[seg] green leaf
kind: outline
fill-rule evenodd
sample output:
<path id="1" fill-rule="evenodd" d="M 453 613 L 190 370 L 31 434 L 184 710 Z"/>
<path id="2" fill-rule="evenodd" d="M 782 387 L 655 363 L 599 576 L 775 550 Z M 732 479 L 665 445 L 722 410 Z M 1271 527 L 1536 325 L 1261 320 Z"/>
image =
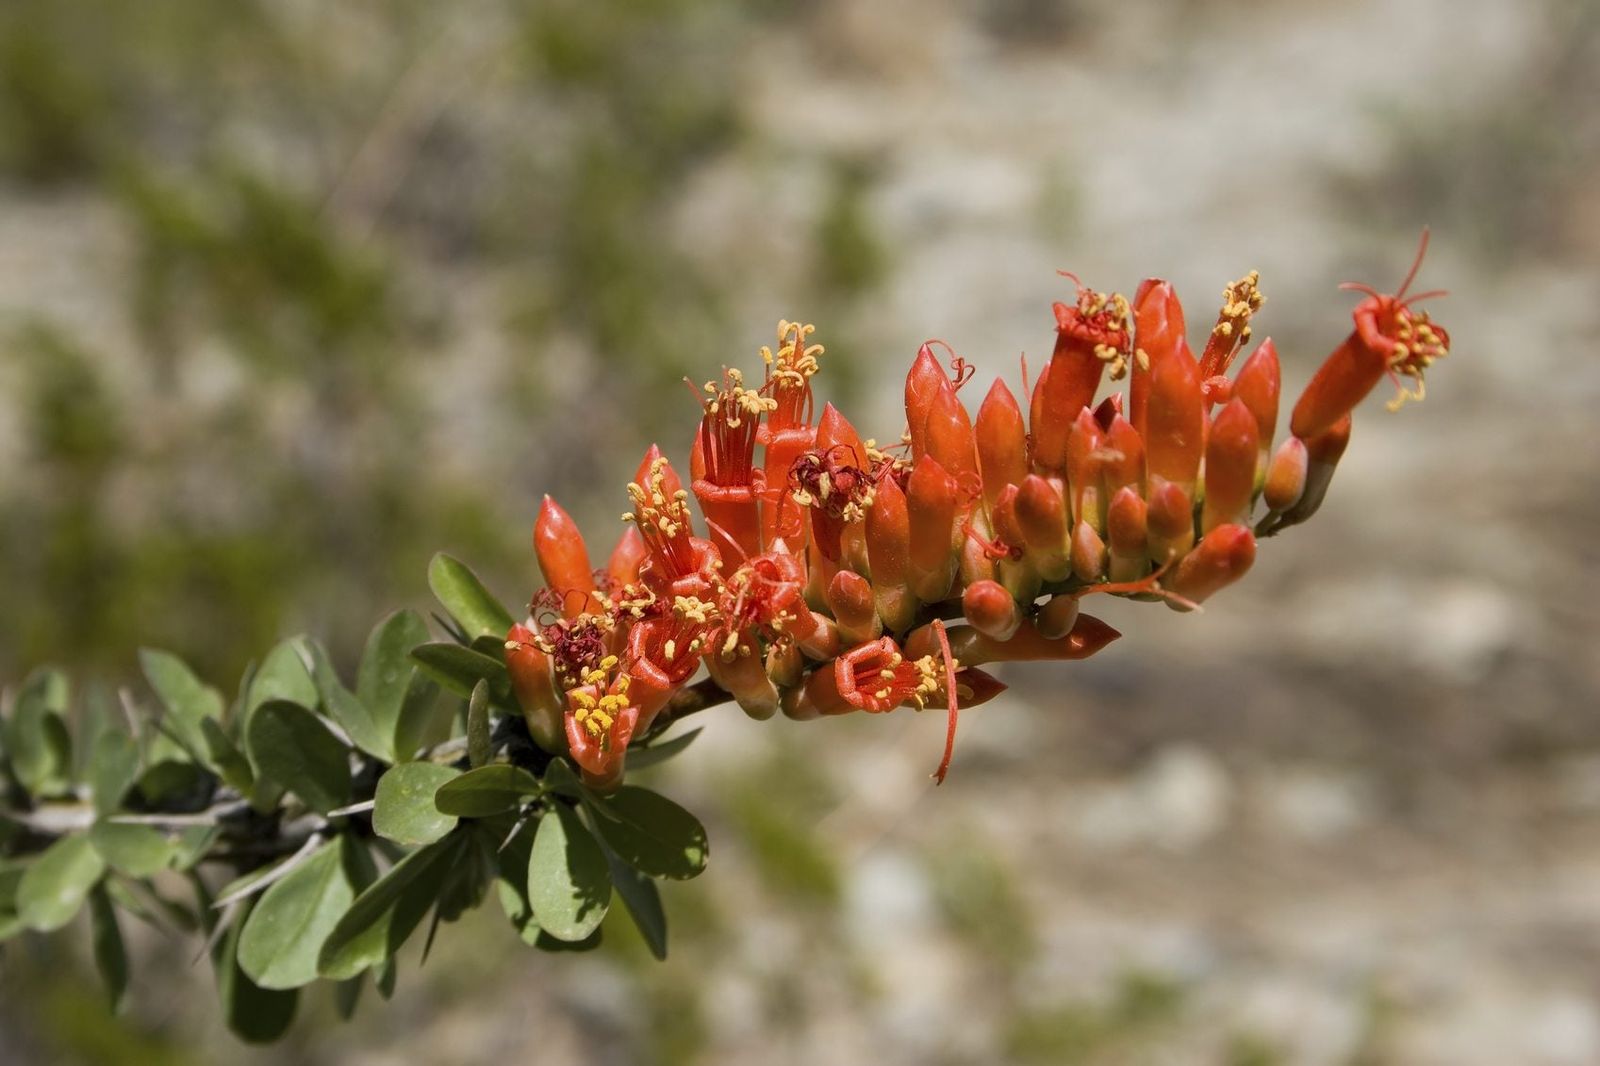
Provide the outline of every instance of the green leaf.
<path id="1" fill-rule="evenodd" d="M 420 669 L 414 669 L 394 729 L 394 746 L 397 758 L 405 760 L 415 758 L 418 752 L 426 746 L 440 742 L 447 736 L 453 722 L 453 708 L 446 707 L 441 714 L 440 687 L 436 681 Z"/>
<path id="2" fill-rule="evenodd" d="M 466 728 L 466 734 L 470 766 L 476 768 L 484 766 L 489 760 L 491 753 L 492 739 L 487 682 L 481 679 L 474 687 L 469 701 Z"/>
<path id="3" fill-rule="evenodd" d="M 357 747 L 383 761 L 391 763 L 395 761 L 392 730 L 382 728 L 361 700 L 342 685 L 325 651 L 319 643 L 307 641 L 314 667 L 313 675 L 324 709 L 343 729 Z"/>
<path id="4" fill-rule="evenodd" d="M 98 885 L 89 896 L 93 955 L 99 972 L 106 987 L 111 1009 L 115 1014 L 119 1009 L 128 984 L 128 958 L 114 907 L 104 887 Z"/>
<path id="5" fill-rule="evenodd" d="M 224 729 L 217 721 L 208 719 L 202 722 L 202 732 L 209 763 L 217 769 L 219 775 L 225 783 L 243 795 L 248 795 L 254 787 L 254 773 L 248 760 Z"/>
<path id="6" fill-rule="evenodd" d="M 543 786 L 546 790 L 575 799 L 582 799 L 587 792 L 580 780 L 566 761 L 560 758 L 555 758 L 548 764 L 543 779 Z"/>
<path id="7" fill-rule="evenodd" d="M 237 955 L 242 933 L 250 915 L 250 904 L 243 902 L 225 936 L 215 949 L 213 958 L 218 977 L 218 987 L 226 1024 L 241 1040 L 250 1043 L 270 1043 L 280 1038 L 292 1022 L 298 1002 L 298 990 L 268 990 L 258 986 L 240 966 Z"/>
<path id="8" fill-rule="evenodd" d="M 465 834 L 453 835 L 410 854 L 359 895 L 323 943 L 318 956 L 318 973 L 330 979 L 348 979 L 389 959 L 401 947 L 442 892 L 465 843 Z"/>
<path id="9" fill-rule="evenodd" d="M 411 655 L 425 673 L 436 680 L 448 690 L 468 698 L 479 680 L 488 680 L 492 699 L 501 706 L 510 707 L 511 695 L 509 675 L 504 662 L 457 644 L 440 642 L 423 644 L 413 649 Z"/>
<path id="10" fill-rule="evenodd" d="M 430 587 L 440 602 L 470 640 L 484 635 L 504 638 L 514 621 L 508 610 L 488 592 L 470 569 L 450 556 L 441 553 L 434 556 L 429 566 L 428 579 Z"/>
<path id="11" fill-rule="evenodd" d="M 88 837 L 95 850 L 108 866 L 135 879 L 149 877 L 168 866 L 178 849 L 177 844 L 152 826 L 133 824 L 124 824 L 100 820 L 88 831 Z"/>
<path id="12" fill-rule="evenodd" d="M 534 833 L 525 825 L 496 852 L 497 876 L 496 885 L 497 895 L 503 911 L 523 942 L 531 946 L 535 944 L 541 932 L 534 918 L 528 898 L 529 870 Z"/>
<path id="13" fill-rule="evenodd" d="M 85 834 L 75 834 L 61 837 L 34 860 L 23 875 L 17 890 L 17 911 L 26 927 L 41 932 L 50 932 L 65 926 L 77 914 L 89 892 L 104 874 L 105 865 Z"/>
<path id="14" fill-rule="evenodd" d="M 317 957 L 321 946 L 357 897 L 375 878 L 375 870 L 365 848 L 346 835 L 321 847 L 294 870 L 268 888 L 254 907 L 239 939 L 238 964 L 257 984 L 266 989 L 288 989 L 306 985 L 317 978 Z"/>
<path id="15" fill-rule="evenodd" d="M 379 835 L 404 845 L 428 844 L 445 836 L 457 825 L 457 817 L 439 812 L 435 805 L 435 792 L 460 774 L 455 768 L 425 762 L 400 763 L 386 771 L 378 782 L 372 819 L 373 828 Z"/>
<path id="16" fill-rule="evenodd" d="M 359 667 L 356 694 L 378 726 L 390 739 L 392 749 L 399 758 L 410 758 L 421 744 L 414 742 L 414 724 L 405 722 L 405 710 L 421 696 L 413 692 L 417 682 L 415 665 L 410 656 L 412 648 L 429 641 L 430 635 L 426 622 L 415 611 L 403 610 L 391 614 L 375 627 L 368 638 Z M 420 684 L 432 686 L 424 680 Z"/>
<path id="17" fill-rule="evenodd" d="M 664 762 L 685 750 L 703 732 L 703 726 L 668 740 L 656 742 L 647 747 L 629 749 L 627 757 L 627 770 L 634 771 L 657 765 Z"/>
<path id="18" fill-rule="evenodd" d="M 180 871 L 189 870 L 200 862 L 208 853 L 221 832 L 220 827 L 214 825 L 186 826 L 174 835 L 174 851 L 171 861 L 172 869 Z"/>
<path id="19" fill-rule="evenodd" d="M 27 864 L 18 860 L 0 859 L 0 942 L 8 939 L 25 928 L 17 911 L 17 892 Z M 524 869 L 524 883 L 526 878 Z"/>
<path id="20" fill-rule="evenodd" d="M 349 802 L 351 784 L 349 750 L 323 723 L 316 715 L 299 704 L 274 698 L 259 706 L 248 720 L 247 746 L 261 776 L 287 788 L 313 809 L 324 814 Z"/>
<path id="21" fill-rule="evenodd" d="M 139 658 L 144 675 L 165 709 L 164 725 L 186 749 L 198 755 L 207 752 L 202 726 L 204 721 L 219 719 L 225 706 L 224 699 L 219 691 L 202 683 L 183 661 L 168 652 L 151 649 L 140 649 Z"/>
<path id="22" fill-rule="evenodd" d="M 244 710 L 247 717 L 263 704 L 275 700 L 286 700 L 308 708 L 317 706 L 319 694 L 301 652 L 304 642 L 299 638 L 291 638 L 276 645 L 268 654 L 251 678 Z"/>
<path id="23" fill-rule="evenodd" d="M 119 809 L 126 794 L 139 776 L 140 758 L 137 744 L 131 736 L 115 728 L 108 728 L 95 740 L 89 776 L 95 810 L 100 815 L 112 813 Z"/>
<path id="24" fill-rule="evenodd" d="M 589 803 L 597 830 L 609 846 L 628 863 L 650 876 L 683 879 L 696 877 L 706 866 L 708 847 L 706 833 L 700 822 L 684 808 L 656 792 L 635 786 L 626 786 L 605 799 L 591 799 Z"/>
<path id="25" fill-rule="evenodd" d="M 484 818 L 516 809 L 526 797 L 540 794 L 543 790 L 537 779 L 525 769 L 506 763 L 498 763 L 471 770 L 440 786 L 432 798 L 437 810 L 445 814 L 470 818 Z"/>
<path id="26" fill-rule="evenodd" d="M 528 898 L 538 925 L 551 936 L 565 942 L 580 942 L 596 931 L 610 904 L 612 884 L 606 859 L 594 837 L 585 829 L 573 810 L 559 803 L 539 820 L 529 864 Z"/>
<path id="27" fill-rule="evenodd" d="M 70 787 L 72 762 L 71 739 L 63 717 L 69 697 L 67 681 L 58 670 L 42 670 L 34 673 L 22 687 L 5 730 L 3 746 L 17 780 L 27 792 L 36 797 L 61 794 Z"/>
<path id="28" fill-rule="evenodd" d="M 667 958 L 667 921 L 659 891 L 653 880 L 607 849 L 605 853 L 615 888 L 652 955 L 659 960 Z"/>
<path id="29" fill-rule="evenodd" d="M 347 1022 L 352 1018 L 358 1005 L 365 982 L 365 974 L 335 983 L 335 1010 L 340 1019 Z"/>

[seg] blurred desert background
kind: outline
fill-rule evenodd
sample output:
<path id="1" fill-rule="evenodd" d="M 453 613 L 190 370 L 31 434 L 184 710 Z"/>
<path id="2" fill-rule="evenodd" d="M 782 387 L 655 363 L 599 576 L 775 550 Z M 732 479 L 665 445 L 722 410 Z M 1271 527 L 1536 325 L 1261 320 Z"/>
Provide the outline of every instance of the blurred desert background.
<path id="1" fill-rule="evenodd" d="M 541 492 L 554 493 L 608 544 L 638 455 L 656 438 L 681 462 L 698 412 L 679 381 L 756 361 L 779 316 L 813 321 L 828 352 L 819 385 L 867 434 L 898 435 L 900 379 L 922 339 L 944 337 L 986 377 L 1047 356 L 1063 268 L 1104 290 L 1168 276 L 1202 328 L 1227 281 L 1257 267 L 1269 299 L 1256 328 L 1279 341 L 1291 397 L 1349 326 L 1343 280 L 1398 285 L 1426 223 L 1435 235 L 1422 278 L 1456 343 L 1419 404 L 1392 415 L 1371 399 L 1316 522 L 1265 543 L 1252 577 L 1193 616 L 1116 600 L 1091 606 L 1126 636 L 1091 662 L 1007 673 L 1010 694 L 965 716 L 951 779 L 935 791 L 942 715 L 759 725 L 728 711 L 654 781 L 707 820 L 714 858 L 701 880 L 667 888 L 672 957 L 657 965 L 622 922 L 592 956 L 546 956 L 510 938 L 492 907 L 445 931 L 425 969 L 408 948 L 394 1002 L 370 1001 L 345 1025 L 315 996 L 283 1046 L 243 1049 L 223 1031 L 197 945 L 141 931 L 128 1010 L 109 1016 L 80 939 L 13 940 L 0 961 L 0 1062 L 20 1064 L 855 1064 L 1216 1064 L 1220 1066 L 1497 1066 L 1600 1063 L 1600 6 L 1589 0 L 1128 0 L 831 0 L 801 5 L 725 0 L 359 0 L 355 3 L 0 0 L 0 677 L 54 661 L 85 680 L 132 683 L 139 645 L 176 649 L 224 690 L 278 636 L 311 631 L 351 662 L 373 619 L 398 606 L 428 607 L 425 561 L 438 548 L 470 561 L 510 603 L 537 581 L 527 537 Z"/>

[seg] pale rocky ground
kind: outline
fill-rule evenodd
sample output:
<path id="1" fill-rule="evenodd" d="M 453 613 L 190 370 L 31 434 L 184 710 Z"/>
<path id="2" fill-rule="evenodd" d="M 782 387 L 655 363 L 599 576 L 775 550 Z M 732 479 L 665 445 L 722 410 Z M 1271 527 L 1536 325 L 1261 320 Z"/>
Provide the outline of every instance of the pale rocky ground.
<path id="1" fill-rule="evenodd" d="M 753 61 L 749 88 L 770 155 L 709 165 L 679 209 L 700 254 L 767 261 L 738 299 L 751 349 L 787 314 L 782 233 L 813 209 L 812 173 L 780 166 L 786 151 L 859 150 L 881 165 L 870 206 L 896 267 L 864 330 L 883 356 L 870 370 L 883 384 L 856 424 L 894 434 L 899 374 L 928 332 L 1013 382 L 1016 353 L 1048 354 L 1046 302 L 1064 292 L 1056 268 L 1128 290 L 1146 273 L 1172 277 L 1202 323 L 1225 280 L 1259 267 L 1269 299 L 1258 329 L 1279 336 L 1292 392 L 1345 330 L 1352 299 L 1333 288 L 1346 275 L 1386 287 L 1404 275 L 1422 223 L 1438 225 L 1423 284 L 1453 291 L 1435 310 L 1457 342 L 1421 405 L 1391 416 L 1369 400 L 1327 505 L 1315 523 L 1265 545 L 1254 574 L 1196 617 L 1118 601 L 1097 606 L 1126 636 L 1091 663 L 1011 672 L 1012 694 L 965 717 L 951 780 L 931 788 L 944 722 L 910 715 L 807 726 L 719 718 L 668 777 L 668 790 L 708 818 L 716 855 L 705 879 L 668 890 L 670 904 L 709 929 L 702 944 L 680 920 L 676 960 L 660 973 L 628 959 L 513 955 L 487 920 L 470 922 L 387 1008 L 370 1003 L 355 1026 L 304 1036 L 283 1061 L 621 1063 L 639 1061 L 688 987 L 705 1021 L 692 1062 L 928 1064 L 1018 1061 L 1576 1066 L 1600 1060 L 1600 557 L 1593 545 L 1600 390 L 1600 200 L 1576 205 L 1569 252 L 1528 257 L 1504 271 L 1484 264 L 1437 218 L 1385 229 L 1331 208 L 1328 176 L 1373 172 L 1395 135 L 1391 115 L 1470 110 L 1534 76 L 1537 18 L 1527 6 L 1490 0 L 1211 6 L 1178 26 L 1153 3 L 1100 15 L 1093 47 L 995 40 L 962 4 L 829 4 L 809 48 L 830 50 L 808 78 Z M 821 762 L 825 794 L 775 799 L 834 852 L 841 877 L 838 906 L 807 904 L 773 888 L 727 813 L 731 788 L 780 751 L 788 762 Z M 93 214 L 50 203 L 0 212 L 0 302 L 95 321 L 79 267 L 101 253 Z M 930 869 L 971 854 L 1005 886 L 984 899 L 1004 920 L 962 929 Z M 150 1016 L 207 1016 L 147 989 Z M 984 947 L 1015 924 L 1023 948 Z M 196 1021 L 209 1048 L 228 1047 L 211 1022 Z"/>

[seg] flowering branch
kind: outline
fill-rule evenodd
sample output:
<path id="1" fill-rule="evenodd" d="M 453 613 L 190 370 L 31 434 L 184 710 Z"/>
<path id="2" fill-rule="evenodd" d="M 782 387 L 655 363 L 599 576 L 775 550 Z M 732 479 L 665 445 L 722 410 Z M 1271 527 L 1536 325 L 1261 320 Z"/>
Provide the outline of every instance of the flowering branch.
<path id="1" fill-rule="evenodd" d="M 37 671 L 0 708 L 0 937 L 57 930 L 86 908 L 114 1002 L 127 985 L 117 910 L 165 917 L 207 936 L 230 1024 L 247 1039 L 274 1039 L 288 1023 L 301 987 L 320 980 L 393 989 L 395 952 L 427 917 L 436 929 L 495 893 L 517 936 L 540 948 L 593 947 L 616 897 L 659 957 L 667 941 L 656 881 L 697 876 L 708 856 L 701 823 L 668 798 L 628 783 L 626 772 L 679 754 L 699 731 L 666 736 L 676 722 L 728 702 L 754 719 L 827 717 L 940 706 L 948 713 L 941 783 L 954 756 L 959 711 L 991 701 L 1005 686 L 985 668 L 1000 662 L 1082 660 L 1120 636 L 1080 607 L 1089 596 L 1116 596 L 1191 611 L 1247 574 L 1261 538 L 1309 520 L 1323 503 L 1361 400 L 1386 376 L 1400 389 L 1392 408 L 1422 395 L 1423 372 L 1448 352 L 1449 335 L 1414 305 L 1439 293 L 1409 295 L 1427 241 L 1395 295 L 1360 286 L 1353 329 L 1310 379 L 1278 446 L 1279 352 L 1263 338 L 1229 377 L 1265 301 L 1255 272 L 1230 284 L 1198 358 L 1189 347 L 1181 304 L 1169 283 L 1149 278 L 1130 299 L 1074 283 L 1073 300 L 1053 304 L 1053 354 L 1022 399 L 996 379 L 973 416 L 958 395 L 976 369 L 939 341 L 921 345 L 905 378 L 905 430 L 882 447 L 812 392 L 824 353 L 811 325 L 781 321 L 758 386 L 732 367 L 704 387 L 685 480 L 654 445 L 628 485 L 623 530 L 599 569 L 569 514 L 546 496 L 532 538 L 545 586 L 514 616 L 459 561 L 437 555 L 427 576 L 446 614 L 442 641 L 415 612 L 395 613 L 373 629 L 352 689 L 315 642 L 297 637 L 274 648 L 227 699 L 166 652 L 140 654 L 155 710 L 128 696 L 131 729 L 92 696 L 74 701 L 63 674 Z M 235 878 L 219 885 L 207 869 L 221 865 Z M 1106 378 L 1127 390 L 1098 397 Z"/>

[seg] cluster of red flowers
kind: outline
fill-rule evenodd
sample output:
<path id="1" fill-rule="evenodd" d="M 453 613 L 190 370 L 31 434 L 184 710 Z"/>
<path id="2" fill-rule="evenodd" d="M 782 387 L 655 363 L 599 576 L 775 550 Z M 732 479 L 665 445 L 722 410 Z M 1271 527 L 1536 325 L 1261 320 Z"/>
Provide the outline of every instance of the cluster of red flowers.
<path id="1" fill-rule="evenodd" d="M 813 326 L 780 321 L 777 351 L 763 348 L 764 379 L 752 389 L 737 369 L 706 385 L 687 488 L 657 448 L 651 447 L 628 489 L 633 509 L 604 569 L 595 570 L 576 524 L 547 496 L 534 529 L 534 545 L 547 585 L 506 639 L 507 665 L 534 739 L 552 752 L 568 753 L 597 790 L 619 784 L 628 747 L 704 666 L 711 680 L 756 719 L 782 712 L 794 718 L 941 705 L 950 710 L 949 741 L 937 778 L 947 770 L 957 711 L 989 700 L 1004 687 L 980 667 L 999 661 L 1083 659 L 1119 636 L 1078 608 L 1085 594 L 1108 593 L 1189 609 L 1241 577 L 1253 564 L 1257 538 L 1304 521 L 1318 509 L 1349 438 L 1352 408 L 1383 378 L 1416 380 L 1395 402 L 1420 395 L 1423 370 L 1448 351 L 1448 335 L 1412 305 L 1432 292 L 1404 298 L 1416 268 L 1393 297 L 1364 288 L 1352 332 L 1319 369 L 1292 411 L 1289 438 L 1272 450 L 1280 393 L 1279 359 L 1271 339 L 1262 340 L 1229 378 L 1262 301 L 1255 272 L 1226 287 L 1222 308 L 1197 359 L 1186 341 L 1182 308 L 1170 284 L 1151 278 L 1131 300 L 1078 286 L 1074 303 L 1055 303 L 1055 351 L 1028 393 L 1028 416 L 1004 382 L 996 379 L 972 419 L 958 394 L 974 369 L 954 355 L 947 371 L 930 341 L 918 351 L 904 386 L 908 429 L 890 446 L 863 437 L 831 403 L 813 419 L 812 381 L 823 348 L 811 341 Z M 1095 403 L 1103 378 L 1129 386 Z M 690 513 L 690 495 L 700 504 L 701 536 Z"/>

